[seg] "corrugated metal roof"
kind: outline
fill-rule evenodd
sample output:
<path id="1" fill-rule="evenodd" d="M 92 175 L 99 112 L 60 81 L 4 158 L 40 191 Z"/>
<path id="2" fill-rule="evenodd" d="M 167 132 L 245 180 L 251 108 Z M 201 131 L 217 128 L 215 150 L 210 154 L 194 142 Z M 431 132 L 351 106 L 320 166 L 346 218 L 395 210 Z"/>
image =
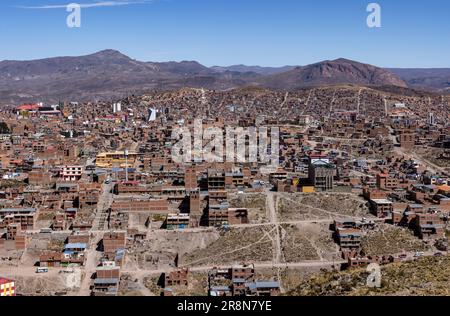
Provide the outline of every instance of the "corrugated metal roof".
<path id="1" fill-rule="evenodd" d="M 245 279 L 241 278 L 236 278 L 231 281 L 234 283 L 245 283 L 246 281 Z"/>
<path id="2" fill-rule="evenodd" d="M 74 249 L 86 248 L 87 246 L 87 244 L 85 243 L 69 243 L 65 245 L 65 249 L 72 249 L 76 248 Z"/>
<path id="3" fill-rule="evenodd" d="M 219 291 L 231 291 L 231 289 L 227 286 L 214 286 L 210 288 L 210 292 Z"/>
<path id="4" fill-rule="evenodd" d="M 119 281 L 119 279 L 117 278 L 99 278 L 94 280 L 94 284 L 117 284 Z"/>
<path id="5" fill-rule="evenodd" d="M 275 281 L 256 281 L 258 282 L 246 283 L 245 286 L 251 289 L 266 288 L 277 288 L 280 286 L 279 282 Z"/>
<path id="6" fill-rule="evenodd" d="M 3 213 L 12 212 L 17 212 L 21 211 L 24 212 L 28 212 L 32 213 L 36 212 L 36 209 L 34 208 L 2 208 L 4 209 L 0 209 L 0 212 L 5 212 Z"/>

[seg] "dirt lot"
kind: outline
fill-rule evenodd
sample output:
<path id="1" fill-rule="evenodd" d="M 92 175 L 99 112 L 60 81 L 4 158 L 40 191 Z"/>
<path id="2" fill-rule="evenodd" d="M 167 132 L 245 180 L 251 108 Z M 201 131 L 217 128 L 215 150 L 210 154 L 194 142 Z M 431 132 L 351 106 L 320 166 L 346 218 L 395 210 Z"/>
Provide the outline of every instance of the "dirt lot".
<path id="1" fill-rule="evenodd" d="M 39 259 L 40 253 L 51 250 L 55 251 L 62 252 L 64 248 L 64 243 L 68 236 L 68 234 L 62 233 L 54 233 L 52 234 L 34 234 L 31 238 L 28 243 L 27 248 L 24 252 L 21 258 L 21 266 L 33 266 Z"/>
<path id="2" fill-rule="evenodd" d="M 56 211 L 41 211 L 38 216 L 37 221 L 52 221 L 57 213 Z"/>
<path id="3" fill-rule="evenodd" d="M 427 147 L 426 149 L 417 147 L 414 150 L 419 156 L 423 158 L 440 167 L 446 168 L 450 168 L 450 159 L 445 159 L 442 155 L 444 154 L 445 150 L 445 149 Z"/>
<path id="4" fill-rule="evenodd" d="M 260 262 L 271 261 L 273 258 L 273 242 L 275 231 L 275 227 L 271 225 L 266 226 L 246 228 L 234 228 L 227 232 L 222 233 L 218 238 L 210 243 L 191 252 L 180 258 L 183 265 L 198 265 L 230 264 L 248 262 Z"/>
<path id="5" fill-rule="evenodd" d="M 212 229 L 208 229 L 196 232 L 188 231 L 155 231 L 149 234 L 149 239 L 142 245 L 134 246 L 129 250 L 125 266 L 127 270 L 142 269 L 162 269 L 174 266 L 177 255 L 182 258 L 184 254 L 191 252 L 200 247 L 204 247 L 219 238 L 219 233 Z"/>
<path id="6" fill-rule="evenodd" d="M 149 217 L 149 215 L 148 214 L 138 213 L 130 213 L 129 216 L 128 228 L 136 228 L 140 230 L 145 230 L 147 229 L 146 224 Z"/>
<path id="7" fill-rule="evenodd" d="M 295 194 L 281 194 L 278 198 L 278 212 L 279 220 L 285 222 L 306 220 L 329 219 L 352 217 L 370 217 L 367 203 L 360 197 L 353 194 L 335 193 L 318 193 L 306 194 L 299 193 Z"/>
<path id="8" fill-rule="evenodd" d="M 283 236 L 282 241 L 282 250 L 284 258 L 286 262 L 296 262 L 308 260 L 326 260 L 330 261 L 334 259 L 339 260 L 339 249 L 332 239 L 332 233 L 329 229 L 329 224 L 298 224 L 296 225 L 282 225 L 281 236 Z"/>
<path id="9" fill-rule="evenodd" d="M 398 254 L 404 252 L 409 252 L 424 251 L 429 250 L 422 241 L 415 237 L 412 232 L 406 229 L 385 224 L 379 224 L 375 230 L 367 232 L 363 238 L 361 246 L 363 251 L 368 255 L 381 255 Z"/>
<path id="10" fill-rule="evenodd" d="M 144 294 L 142 291 L 141 285 L 139 283 L 137 279 L 133 278 L 133 276 L 129 274 L 125 273 L 124 272 L 121 276 L 119 286 L 118 296 L 143 296 Z"/>
<path id="11" fill-rule="evenodd" d="M 66 287 L 66 275 L 62 273 L 57 274 L 53 273 L 48 275 L 41 275 L 38 277 L 30 277 L 16 276 L 15 279 L 17 288 L 17 292 L 24 296 L 42 296 L 69 295 L 74 295 L 76 289 L 72 288 Z"/>
<path id="12" fill-rule="evenodd" d="M 0 266 L 3 267 L 16 267 L 19 263 L 21 260 L 23 256 L 24 251 L 9 251 L 4 249 L 0 249 Z"/>
<path id="13" fill-rule="evenodd" d="M 268 222 L 266 206 L 266 196 L 263 194 L 235 194 L 229 196 L 229 202 L 231 208 L 247 208 L 249 212 L 249 219 L 250 223 L 266 223 Z"/>

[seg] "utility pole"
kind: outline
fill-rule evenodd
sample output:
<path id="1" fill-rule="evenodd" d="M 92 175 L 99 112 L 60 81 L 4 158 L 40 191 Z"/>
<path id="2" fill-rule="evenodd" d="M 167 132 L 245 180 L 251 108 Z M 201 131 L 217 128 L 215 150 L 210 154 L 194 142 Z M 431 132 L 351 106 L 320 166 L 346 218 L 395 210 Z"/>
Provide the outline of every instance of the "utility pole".
<path id="1" fill-rule="evenodd" d="M 387 118 L 388 116 L 388 109 L 386 97 L 385 96 L 384 100 L 385 114 Z"/>
<path id="2" fill-rule="evenodd" d="M 125 149 L 124 153 L 126 162 L 125 164 L 125 168 L 126 182 L 128 182 L 128 153 L 129 155 L 128 150 L 129 149 Z"/>

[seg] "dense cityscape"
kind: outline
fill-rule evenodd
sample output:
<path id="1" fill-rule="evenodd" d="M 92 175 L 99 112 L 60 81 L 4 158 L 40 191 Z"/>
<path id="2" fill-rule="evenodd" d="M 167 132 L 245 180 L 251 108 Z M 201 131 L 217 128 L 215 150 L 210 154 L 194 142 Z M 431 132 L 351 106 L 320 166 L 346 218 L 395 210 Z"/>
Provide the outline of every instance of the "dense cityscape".
<path id="1" fill-rule="evenodd" d="M 406 96 L 366 87 L 342 85 L 306 89 L 295 92 L 280 92 L 257 88 L 241 88 L 224 92 L 190 88 L 130 96 L 110 102 L 62 102 L 55 104 L 32 103 L 6 107 L 1 114 L 1 137 L 2 187 L 0 204 L 1 256 L 0 271 L 6 294 L 25 295 L 203 295 L 217 296 L 318 295 L 308 285 L 318 274 L 363 271 L 372 262 L 381 266 L 423 264 L 421 259 L 446 260 L 448 215 L 450 208 L 449 158 L 450 154 L 449 97 L 430 93 L 419 96 Z M 173 130 L 182 126 L 193 129 L 194 119 L 201 119 L 203 129 L 215 128 L 263 126 L 279 128 L 279 165 L 273 170 L 265 171 L 260 162 L 235 162 L 223 159 L 216 162 L 194 161 L 175 163 L 172 156 Z M 405 284 L 385 290 L 389 294 L 415 290 L 413 286 Z"/>
<path id="2" fill-rule="evenodd" d="M 449 56 L 450 2 L 443 0 L 325 0 L 79 0 L 0 0 L 0 315 L 13 315 L 28 308 L 33 316 L 40 312 L 117 314 L 128 315 L 159 312 L 192 314 L 268 312 L 284 315 L 320 312 L 332 315 L 396 310 L 408 316 L 436 305 L 433 296 L 450 297 L 450 60 Z"/>

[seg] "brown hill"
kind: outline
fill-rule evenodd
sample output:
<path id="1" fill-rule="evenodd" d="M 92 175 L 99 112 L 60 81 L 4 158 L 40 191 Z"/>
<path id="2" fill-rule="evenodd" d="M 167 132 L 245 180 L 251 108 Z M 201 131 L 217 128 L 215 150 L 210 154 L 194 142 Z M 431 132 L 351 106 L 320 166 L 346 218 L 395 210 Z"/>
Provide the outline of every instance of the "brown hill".
<path id="1" fill-rule="evenodd" d="M 345 59 L 338 59 L 331 61 L 326 61 L 302 67 L 298 67 L 292 70 L 279 74 L 266 77 L 262 81 L 263 85 L 271 88 L 282 89 L 295 89 L 310 86 L 317 86 L 343 84 L 351 84 L 369 86 L 392 86 L 407 87 L 407 84 L 401 79 L 387 70 L 370 65 L 357 62 Z"/>
<path id="2" fill-rule="evenodd" d="M 157 89 L 174 89 L 184 87 L 201 87 L 219 89 L 226 89 L 248 83 L 240 78 L 250 78 L 252 76 L 229 72 L 220 74 L 196 62 L 171 62 L 161 63 L 143 62 L 132 59 L 115 50 L 106 50 L 91 55 L 76 57 L 59 57 L 28 61 L 0 61 L 0 102 L 6 103 L 35 101 L 54 102 L 61 100 L 90 100 L 114 98 L 132 93 L 140 93 L 146 90 Z"/>
<path id="3" fill-rule="evenodd" d="M 389 70 L 400 77 L 411 87 L 422 89 L 433 89 L 437 90 L 450 91 L 450 68 L 441 68 L 419 69 L 406 69 L 394 68 Z"/>

